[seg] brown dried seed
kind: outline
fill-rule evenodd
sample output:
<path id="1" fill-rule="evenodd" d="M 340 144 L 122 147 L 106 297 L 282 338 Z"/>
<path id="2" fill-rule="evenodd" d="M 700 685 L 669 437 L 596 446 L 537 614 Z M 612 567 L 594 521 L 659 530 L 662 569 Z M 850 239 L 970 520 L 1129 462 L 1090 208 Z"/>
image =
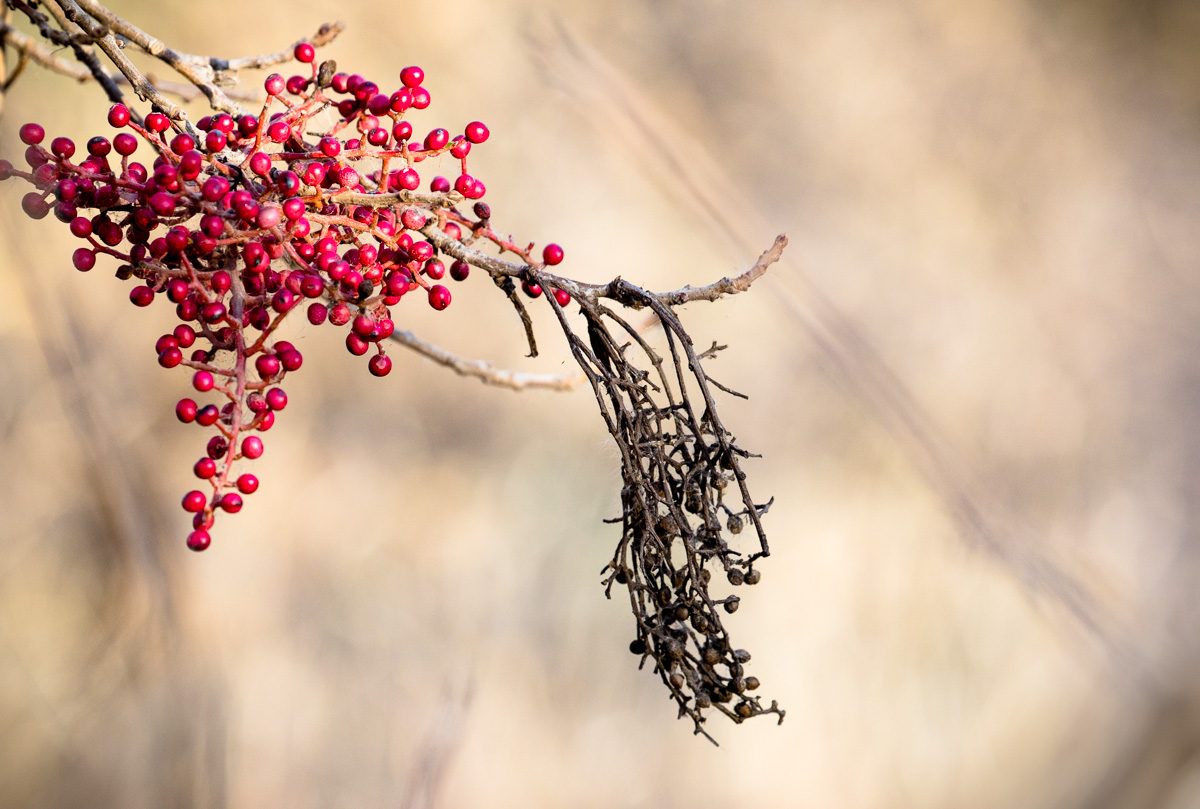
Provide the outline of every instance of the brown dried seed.
<path id="1" fill-rule="evenodd" d="M 669 678 L 669 682 L 672 687 L 677 690 L 682 688 L 685 681 L 683 676 L 679 673 L 672 673 Z"/>
<path id="2" fill-rule="evenodd" d="M 750 676 L 745 679 L 746 690 L 756 690 L 760 686 L 760 682 L 758 678 L 753 676 Z"/>
<path id="3" fill-rule="evenodd" d="M 760 571 L 752 569 L 745 574 L 745 580 L 748 585 L 755 585 L 761 581 L 761 575 Z"/>
<path id="4" fill-rule="evenodd" d="M 742 649 L 733 650 L 733 656 L 736 661 L 740 663 L 745 663 L 750 661 L 751 655 L 748 650 Z"/>
<path id="5" fill-rule="evenodd" d="M 753 708 L 749 702 L 740 702 L 735 708 L 735 712 L 739 717 L 748 718 L 753 715 Z"/>
<path id="6" fill-rule="evenodd" d="M 740 600 L 737 596 L 729 596 L 724 603 L 724 608 L 727 613 L 731 614 L 736 612 L 738 608 Z"/>
<path id="7" fill-rule="evenodd" d="M 735 568 L 728 571 L 727 576 L 729 583 L 735 586 L 740 586 L 744 580 L 744 576 L 741 570 Z"/>
<path id="8" fill-rule="evenodd" d="M 744 524 L 742 518 L 736 515 L 731 515 L 727 522 L 727 529 L 733 534 L 738 534 L 742 531 Z"/>

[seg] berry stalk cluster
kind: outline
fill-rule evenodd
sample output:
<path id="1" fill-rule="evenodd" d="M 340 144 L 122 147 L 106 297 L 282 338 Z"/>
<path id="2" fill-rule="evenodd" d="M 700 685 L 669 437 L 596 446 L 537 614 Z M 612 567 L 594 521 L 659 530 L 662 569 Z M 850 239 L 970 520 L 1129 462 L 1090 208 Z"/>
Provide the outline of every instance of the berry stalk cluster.
<path id="1" fill-rule="evenodd" d="M 76 270 L 90 272 L 105 255 L 117 261 L 116 277 L 134 282 L 128 297 L 139 308 L 164 300 L 173 305 L 180 323 L 154 343 L 159 365 L 189 369 L 195 395 L 177 401 L 177 418 L 210 431 L 203 456 L 193 464 L 199 487 L 184 494 L 181 507 L 193 517 L 186 545 L 197 552 L 209 547 L 216 515 L 238 513 L 260 482 L 244 466 L 264 453 L 263 437 L 289 402 L 283 383 L 305 360 L 296 346 L 274 336 L 289 313 L 302 308 L 309 322 L 343 328 L 348 353 L 365 356 L 369 373 L 382 378 L 393 369 L 384 345 L 395 329 L 392 309 L 417 293 L 435 310 L 446 310 L 454 297 L 444 280 L 466 281 L 471 264 L 438 248 L 482 238 L 538 266 L 560 264 L 564 251 L 554 243 L 543 248 L 541 262 L 491 230 L 485 183 L 467 170 L 470 151 L 490 137 L 487 125 L 472 121 L 457 134 L 438 126 L 418 136 L 410 117 L 431 104 L 421 67 L 405 67 L 390 93 L 361 75 L 336 72 L 332 61 L 317 65 L 314 45 L 302 41 L 293 50 L 299 73 L 286 77 L 272 73 L 264 82 L 267 98 L 259 115 L 218 113 L 199 120 L 194 131 L 155 111 L 142 118 L 122 103 L 110 107 L 107 121 L 116 134 L 90 137 L 81 153 L 69 137 L 46 138 L 44 127 L 32 122 L 20 128 L 27 171 L 0 159 L 0 180 L 19 177 L 35 186 L 20 203 L 27 216 L 41 220 L 52 213 L 83 243 L 71 256 Z M 421 175 L 436 158 L 448 158 L 457 170 L 454 177 Z M 541 285 L 525 280 L 525 295 L 541 296 Z M 572 300 L 564 289 L 553 289 L 560 307 Z M 135 159 L 145 146 L 152 157 L 148 165 Z M 471 200 L 472 217 L 454 206 Z"/>

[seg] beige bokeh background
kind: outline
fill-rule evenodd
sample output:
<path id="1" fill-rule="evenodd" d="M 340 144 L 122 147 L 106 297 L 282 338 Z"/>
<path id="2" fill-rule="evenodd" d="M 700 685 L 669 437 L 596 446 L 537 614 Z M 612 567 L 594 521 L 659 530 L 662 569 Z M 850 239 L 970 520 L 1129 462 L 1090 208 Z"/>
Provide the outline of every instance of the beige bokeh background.
<path id="1" fill-rule="evenodd" d="M 203 442 L 172 417 L 187 376 L 156 367 L 152 343 L 172 322 L 167 306 L 135 311 L 104 268 L 79 277 L 64 227 L 21 218 L 17 184 L 0 186 L 0 453 L 0 805 L 7 807 L 912 807 L 1190 807 L 1200 804 L 1196 515 L 1200 365 L 1194 337 L 1200 172 L 1200 15 L 1194 2 L 870 2 L 463 2 L 440 5 L 122 2 L 112 7 L 185 50 L 231 56 L 276 49 L 336 15 L 350 25 L 326 55 L 386 83 L 407 63 L 424 65 L 435 103 L 420 120 L 431 126 L 487 120 L 494 137 L 471 157 L 502 226 L 523 239 L 564 243 L 569 274 L 596 281 L 620 274 L 662 289 L 714 278 L 747 265 L 778 231 L 790 234 L 789 257 L 745 296 L 683 312 L 699 340 L 730 343 L 711 370 L 753 398 L 726 403 L 726 423 L 764 457 L 748 468 L 759 497 L 776 496 L 767 523 L 774 553 L 730 626 L 788 721 L 716 724 L 719 750 L 690 735 L 655 680 L 625 650 L 633 624 L 622 603 L 604 601 L 597 574 L 616 540 L 617 459 L 588 394 L 514 393 L 485 388 L 399 351 L 393 376 L 375 381 L 326 328 L 292 327 L 307 359 L 257 470 L 264 485 L 239 517 L 222 520 L 209 553 L 188 554 L 178 501 Z M 525 361 L 519 324 L 488 282 L 471 277 L 444 314 L 406 303 L 400 321 L 440 345 L 527 371 L 570 368 L 548 313 L 537 311 L 544 357 Z M 100 93 L 30 69 L 4 101 L 0 153 L 19 154 L 14 131 L 26 119 L 81 140 L 104 128 Z"/>

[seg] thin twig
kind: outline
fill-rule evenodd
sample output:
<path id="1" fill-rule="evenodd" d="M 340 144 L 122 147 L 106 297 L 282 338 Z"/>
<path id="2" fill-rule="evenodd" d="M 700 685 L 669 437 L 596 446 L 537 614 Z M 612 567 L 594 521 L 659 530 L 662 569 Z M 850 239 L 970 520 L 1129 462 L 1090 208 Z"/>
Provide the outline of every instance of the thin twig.
<path id="1" fill-rule="evenodd" d="M 496 368 L 486 361 L 464 359 L 440 347 L 424 341 L 410 331 L 398 330 L 391 335 L 391 339 L 462 376 L 476 378 L 488 385 L 518 391 L 539 389 L 563 392 L 576 389 L 586 379 L 582 372 L 567 374 L 548 374 L 520 372 Z"/>

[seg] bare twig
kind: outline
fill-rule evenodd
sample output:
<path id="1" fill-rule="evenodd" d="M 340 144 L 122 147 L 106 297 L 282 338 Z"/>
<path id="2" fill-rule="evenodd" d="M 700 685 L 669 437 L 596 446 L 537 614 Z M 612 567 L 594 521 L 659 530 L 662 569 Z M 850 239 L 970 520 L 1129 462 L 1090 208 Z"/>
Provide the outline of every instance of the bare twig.
<path id="1" fill-rule="evenodd" d="M 424 341 L 410 331 L 398 330 L 391 335 L 391 339 L 462 376 L 476 378 L 485 384 L 515 391 L 532 390 L 570 391 L 578 387 L 586 379 L 582 372 L 555 375 L 512 371 L 493 367 L 489 362 L 482 360 L 470 360 L 464 359 L 440 347 Z"/>

